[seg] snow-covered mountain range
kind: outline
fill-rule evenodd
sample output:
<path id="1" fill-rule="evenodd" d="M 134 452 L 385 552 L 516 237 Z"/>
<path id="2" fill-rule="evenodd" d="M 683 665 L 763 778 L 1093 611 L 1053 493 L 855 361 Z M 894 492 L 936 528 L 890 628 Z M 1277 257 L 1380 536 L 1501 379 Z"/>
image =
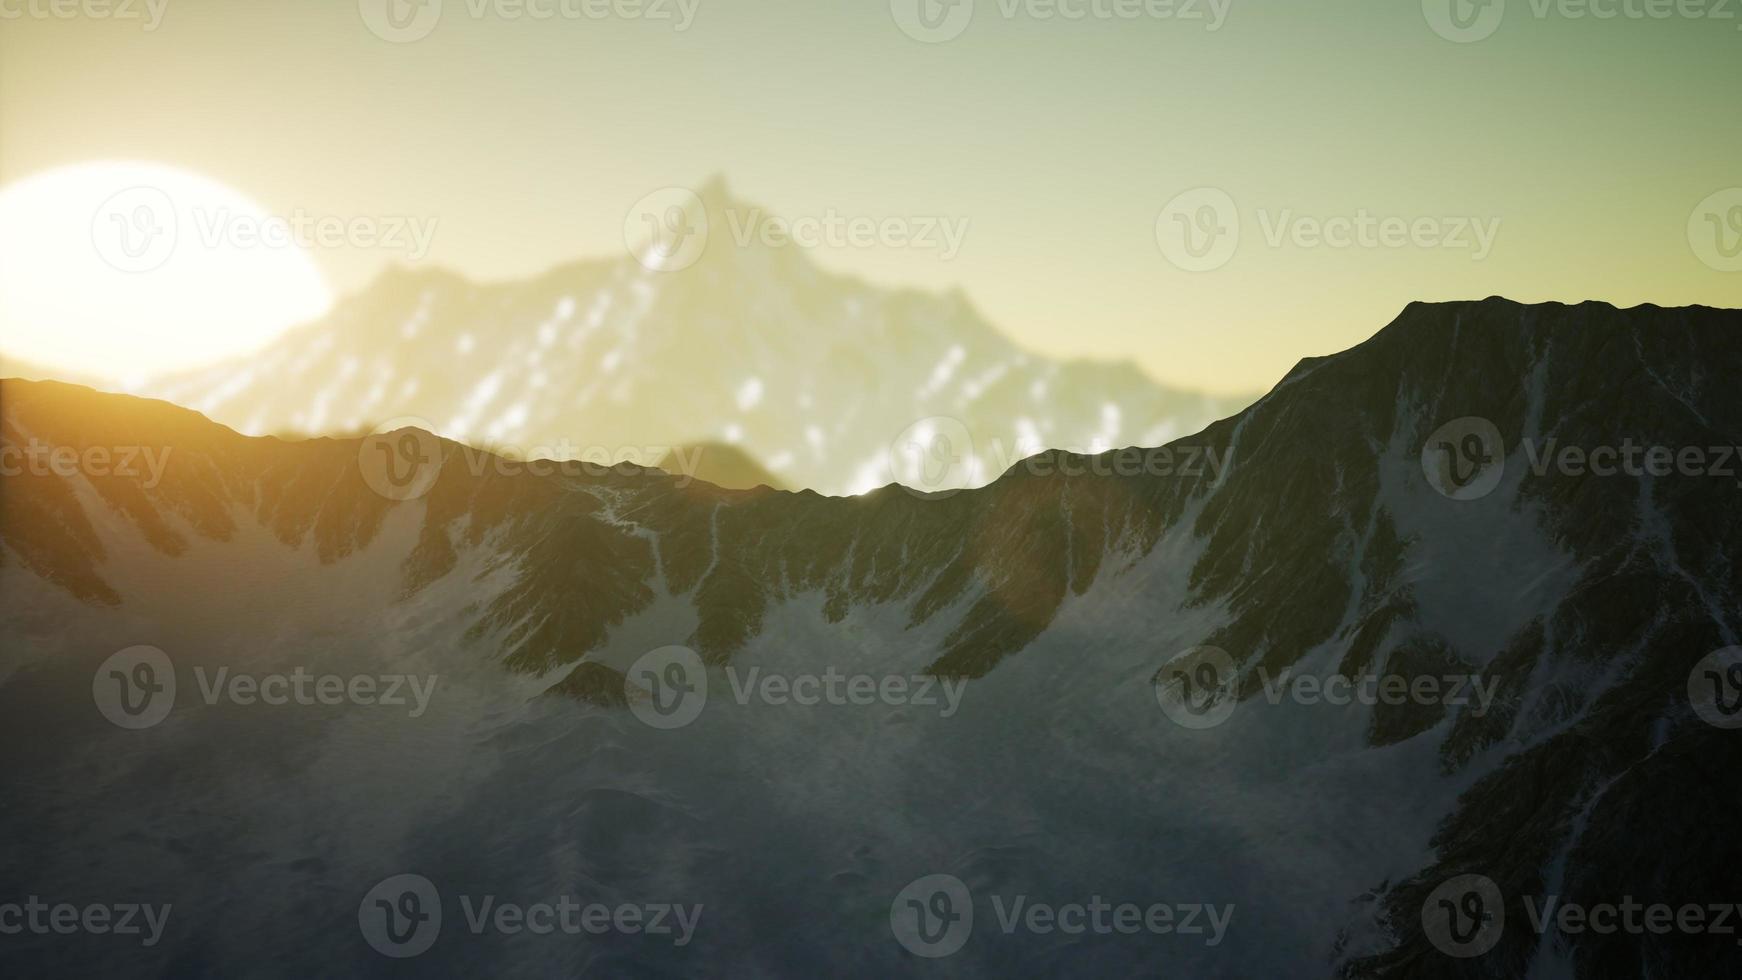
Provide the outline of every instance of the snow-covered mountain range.
<path id="1" fill-rule="evenodd" d="M 980 490 L 934 495 L 891 486 L 853 497 L 719 488 L 632 466 L 533 468 L 408 428 L 366 439 L 247 439 L 185 408 L 47 382 L 0 385 L 1 447 L 17 465 L 0 494 L 2 881 L 48 900 L 172 904 L 160 943 L 50 934 L 0 938 L 0 950 L 31 969 L 131 975 L 895 975 L 1506 977 L 1721 976 L 1742 962 L 1733 934 L 1532 927 L 1540 903 L 1735 903 L 1735 658 L 1742 621 L 1735 445 L 1742 442 L 1742 313 L 1491 301 L 1413 306 L 1363 346 L 1303 362 L 1255 406 L 1162 447 L 1038 453 Z M 701 906 L 687 941 L 623 926 L 543 934 L 473 914 L 484 895 L 496 902 Z M 218 672 L 253 677 L 405 678 L 421 709 L 357 697 L 270 704 L 217 684 Z M 1058 908 L 1143 909 L 1140 927 L 1068 930 Z M 525 308 L 556 309 L 554 283 Z"/>
<path id="2" fill-rule="evenodd" d="M 784 484 L 830 494 L 857 493 L 904 476 L 901 447 L 914 426 L 940 418 L 951 441 L 949 465 L 932 476 L 942 486 L 982 486 L 1019 458 L 1049 447 L 1095 452 L 1125 444 L 1158 445 L 1230 414 L 1253 401 L 1168 388 L 1127 363 L 1054 360 L 1020 349 L 977 313 L 963 295 L 890 290 L 821 270 L 800 247 L 732 233 L 764 211 L 733 197 L 717 179 L 692 196 L 696 227 L 712 228 L 703 250 L 680 269 L 635 255 L 569 264 L 527 281 L 479 285 L 447 272 L 394 269 L 314 323 L 299 327 L 257 354 L 187 374 L 142 381 L 135 391 L 188 406 L 248 434 L 361 434 L 389 421 L 411 419 L 448 438 L 512 455 L 622 459 L 653 466 L 671 445 L 723 443 L 759 461 Z"/>

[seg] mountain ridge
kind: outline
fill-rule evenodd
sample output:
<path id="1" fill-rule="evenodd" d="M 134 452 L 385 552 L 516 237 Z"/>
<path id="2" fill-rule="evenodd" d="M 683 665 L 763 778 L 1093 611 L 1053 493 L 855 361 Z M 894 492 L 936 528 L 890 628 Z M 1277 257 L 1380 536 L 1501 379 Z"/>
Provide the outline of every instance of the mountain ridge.
<path id="1" fill-rule="evenodd" d="M 1053 445 L 1092 450 L 1115 443 L 1160 442 L 1241 408 L 1251 397 L 1205 394 L 1161 383 L 1129 359 L 1056 359 L 1027 349 L 996 329 L 959 289 L 939 293 L 879 284 L 819 267 L 804 247 L 730 235 L 726 214 L 762 210 L 731 199 L 722 185 L 688 205 L 711 213 L 705 248 L 681 269 L 644 264 L 631 254 L 561 263 L 536 275 L 480 285 L 447 270 L 391 266 L 319 320 L 305 323 L 246 359 L 151 380 L 138 393 L 162 396 L 250 433 L 356 431 L 409 418 L 462 443 L 513 446 L 521 453 L 571 457 L 599 451 L 651 466 L 677 443 L 721 442 L 746 451 L 783 482 L 832 494 L 853 493 L 901 479 L 898 443 L 912 426 L 939 419 L 971 443 L 948 476 L 949 488 L 984 485 L 1019 453 Z M 472 353 L 486 336 L 494 354 L 481 364 Z"/>
<path id="2" fill-rule="evenodd" d="M 1150 449 L 1038 453 L 980 489 L 920 495 L 894 484 L 857 497 L 717 489 L 631 468 L 546 477 L 465 466 L 460 445 L 438 439 L 446 461 L 421 497 L 395 502 L 366 487 L 363 440 L 290 443 L 243 438 L 189 411 L 50 386 L 0 387 L 7 443 L 39 434 L 67 445 L 173 440 L 181 457 L 154 489 L 124 480 L 15 477 L 0 498 L 0 572 L 17 552 L 46 589 L 110 591 L 121 608 L 140 575 L 108 564 L 137 537 L 149 548 L 134 564 L 161 575 L 258 525 L 309 563 L 297 574 L 316 584 L 326 569 L 360 562 L 393 579 L 394 610 L 425 610 L 439 598 L 462 649 L 538 695 L 539 711 L 627 714 L 616 687 L 637 652 L 672 642 L 693 648 L 710 671 L 811 654 L 795 634 L 863 644 L 870 663 L 966 682 L 1000 724 L 994 745 L 1029 731 L 1070 736 L 1021 744 L 1052 774 L 1107 766 L 1097 811 L 1155 814 L 1142 790 L 1157 759 L 1202 748 L 1232 751 L 1230 737 L 1193 742 L 1175 729 L 1153 746 L 1141 738 L 1178 649 L 1217 646 L 1232 657 L 1234 702 L 1270 754 L 1313 749 L 1312 772 L 1352 766 L 1426 806 L 1432 827 L 1314 904 L 1341 908 L 1339 927 L 1311 926 L 1328 971 L 1347 978 L 1507 976 L 1563 962 L 1576 977 L 1626 977 L 1624 953 L 1680 976 L 1711 972 L 1726 954 L 1687 938 L 1542 937 L 1514 928 L 1483 961 L 1444 959 L 1420 928 L 1422 902 L 1448 876 L 1480 872 L 1502 887 L 1510 922 L 1526 921 L 1520 897 L 1550 891 L 1590 904 L 1624 881 L 1654 901 L 1715 898 L 1738 849 L 1717 830 L 1742 799 L 1721 776 L 1734 747 L 1689 708 L 1686 682 L 1698 659 L 1742 636 L 1742 570 L 1728 556 L 1742 541 L 1733 483 L 1714 474 L 1602 475 L 1532 465 L 1530 443 L 1699 447 L 1742 442 L 1742 403 L 1726 385 L 1742 368 L 1738 311 L 1487 302 L 1413 304 L 1361 346 L 1303 363 L 1248 410 L 1157 448 L 1199 448 L 1231 461 L 1221 473 L 1120 474 Z M 1337 718 L 1267 707 L 1263 684 L 1287 672 L 1332 676 L 1467 676 L 1495 692 L 1491 711 L 1441 703 L 1376 704 Z M 1439 428 L 1480 416 L 1498 440 L 1493 486 L 1468 496 L 1426 463 Z M 946 761 L 984 747 L 942 728 L 918 745 Z M 1006 787 L 1016 833 L 1037 786 Z M 1343 821 L 1386 810 L 1383 796 L 1344 803 Z M 1666 825 L 1678 828 L 1672 848 L 1628 848 Z M 847 728 L 861 756 L 897 751 Z M 931 773 L 915 756 L 893 755 L 893 770 Z M 919 823 L 947 834 L 949 822 L 927 804 Z M 918 784 L 899 780 L 880 791 L 923 797 Z"/>

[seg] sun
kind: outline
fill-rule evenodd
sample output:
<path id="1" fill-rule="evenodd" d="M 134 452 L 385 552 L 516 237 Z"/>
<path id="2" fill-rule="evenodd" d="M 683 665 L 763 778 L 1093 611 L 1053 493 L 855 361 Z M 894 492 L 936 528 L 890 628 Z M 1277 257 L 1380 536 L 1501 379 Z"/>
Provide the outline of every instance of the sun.
<path id="1" fill-rule="evenodd" d="M 82 377 L 124 384 L 253 351 L 293 325 L 322 315 L 333 304 L 330 289 L 304 246 L 283 232 L 289 226 L 231 187 L 198 173 L 151 162 L 104 161 L 70 165 L 37 173 L 0 188 L 0 357 Z"/>

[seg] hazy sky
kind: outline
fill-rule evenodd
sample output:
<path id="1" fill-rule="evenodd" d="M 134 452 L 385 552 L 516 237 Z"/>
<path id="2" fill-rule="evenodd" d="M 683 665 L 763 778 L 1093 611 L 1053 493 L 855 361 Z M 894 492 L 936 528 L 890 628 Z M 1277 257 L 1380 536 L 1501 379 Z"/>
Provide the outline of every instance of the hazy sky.
<path id="1" fill-rule="evenodd" d="M 641 16 L 589 17 L 601 0 L 445 0 L 427 37 L 392 43 L 371 30 L 365 16 L 393 34 L 376 1 L 117 0 L 110 16 L 55 16 L 49 0 L 0 1 L 0 185 L 57 165 L 114 158 L 156 161 L 215 177 L 278 213 L 436 219 L 428 261 L 491 280 L 622 249 L 624 217 L 646 193 L 723 174 L 738 196 L 786 215 L 967 220 L 960 253 L 946 260 L 937 248 L 821 247 L 818 261 L 886 283 L 962 289 L 1019 343 L 1056 355 L 1132 358 L 1163 381 L 1227 391 L 1268 387 L 1297 360 L 1362 341 L 1411 300 L 1480 297 L 1742 305 L 1742 273 L 1721 271 L 1690 243 L 1690 217 L 1712 193 L 1742 186 L 1742 2 L 1712 0 L 1714 16 L 1635 17 L 1648 0 L 1596 0 L 1594 8 L 1516 0 L 1482 9 L 1462 44 L 1434 0 L 1216 0 L 1178 9 L 1161 0 L 963 0 L 972 6 L 930 8 L 951 40 L 927 44 L 911 0 L 646 0 Z M 318 250 L 314 260 L 336 289 L 355 290 L 401 251 L 349 247 Z M 1401 223 L 1344 249 L 1317 244 L 1314 220 L 1367 216 Z M 1172 251 L 1187 228 L 1221 227 L 1231 201 L 1241 237 L 1233 255 Z M 55 0 L 67 10 L 102 13 L 105 0 Z M 1044 16 L 1055 9 L 1087 12 L 1078 20 Z"/>

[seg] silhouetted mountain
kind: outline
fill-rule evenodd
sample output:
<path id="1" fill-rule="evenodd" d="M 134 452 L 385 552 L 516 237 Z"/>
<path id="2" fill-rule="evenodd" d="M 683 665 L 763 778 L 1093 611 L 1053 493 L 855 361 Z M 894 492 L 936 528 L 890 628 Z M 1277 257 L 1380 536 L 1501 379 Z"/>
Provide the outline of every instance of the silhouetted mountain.
<path id="1" fill-rule="evenodd" d="M 1361 347 L 1304 362 L 1246 412 L 1156 450 L 1037 454 L 983 489 L 932 496 L 890 486 L 856 497 L 720 488 L 630 466 L 542 472 L 409 430 L 365 441 L 245 439 L 175 406 L 46 383 L 0 386 L 5 446 L 160 447 L 161 477 L 34 473 L 9 478 L 0 502 L 6 644 L 0 682 L 10 880 L 43 892 L 162 895 L 187 915 L 162 948 L 41 947 L 39 963 L 90 970 L 121 962 L 224 972 L 242 963 L 296 975 L 388 970 L 356 936 L 356 900 L 385 876 L 415 870 L 450 888 L 545 899 L 566 888 L 706 903 L 714 918 L 681 950 L 610 937 L 570 945 L 448 934 L 419 970 L 886 975 L 915 964 L 890 935 L 890 901 L 916 877 L 952 873 L 979 896 L 1232 903 L 1227 942 L 1001 930 L 986 906 L 952 971 L 1224 976 L 1437 977 L 1725 975 L 1739 963 L 1732 936 L 1532 931 L 1524 897 L 1676 904 L 1732 901 L 1735 734 L 1701 720 L 1690 695 L 1702 658 L 1739 642 L 1736 483 L 1714 449 L 1742 442 L 1740 315 L 1733 311 L 1517 304 L 1495 300 L 1414 306 Z M 145 642 L 170 653 L 187 691 L 195 668 L 438 673 L 443 691 L 416 722 L 338 706 L 277 714 L 189 700 L 149 733 L 118 730 L 91 710 L 92 673 L 114 651 Z M 968 682 L 957 711 L 740 702 L 741 671 L 824 671 Z M 1437 887 L 1464 873 L 1492 879 L 1503 897 L 1505 929 L 1482 957 L 1448 957 L 1423 928 Z M 637 721 L 641 656 L 676 643 L 701 655 L 711 693 L 693 724 L 666 732 Z M 1333 706 L 1270 696 L 1282 676 L 1470 680 L 1491 702 L 1424 697 Z M 1232 698 L 1184 701 L 1232 714 L 1200 729 L 1171 720 L 1181 653 L 1207 644 L 1228 651 Z M 264 940 L 240 925 L 273 921 Z"/>
<path id="2" fill-rule="evenodd" d="M 656 463 L 657 468 L 679 476 L 686 476 L 729 489 L 750 489 L 761 486 L 773 489 L 790 489 L 770 473 L 748 453 L 738 447 L 722 443 L 706 443 L 674 448 Z"/>

